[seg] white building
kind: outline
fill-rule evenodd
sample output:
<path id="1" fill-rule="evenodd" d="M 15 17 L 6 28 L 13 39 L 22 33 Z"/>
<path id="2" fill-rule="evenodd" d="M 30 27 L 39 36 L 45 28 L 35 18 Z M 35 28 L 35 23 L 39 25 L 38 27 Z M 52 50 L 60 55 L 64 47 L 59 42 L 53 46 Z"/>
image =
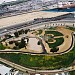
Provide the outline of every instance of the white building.
<path id="1" fill-rule="evenodd" d="M 12 71 L 12 68 L 8 67 L 7 67 L 4 65 L 0 64 L 0 74 L 3 75 L 19 75 L 19 71 L 15 70 Z"/>

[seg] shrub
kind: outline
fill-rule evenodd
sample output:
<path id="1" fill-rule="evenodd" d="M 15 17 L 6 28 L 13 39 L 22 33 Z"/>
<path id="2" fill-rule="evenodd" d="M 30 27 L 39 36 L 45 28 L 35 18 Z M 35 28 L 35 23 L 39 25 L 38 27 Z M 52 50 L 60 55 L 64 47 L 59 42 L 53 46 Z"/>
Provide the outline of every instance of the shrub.
<path id="1" fill-rule="evenodd" d="M 22 28 L 19 32 L 18 30 L 19 35 L 20 35 L 24 33 L 24 30 Z"/>
<path id="2" fill-rule="evenodd" d="M 19 45 L 18 41 L 15 41 L 15 45 L 18 46 L 19 46 Z"/>
<path id="3" fill-rule="evenodd" d="M 19 33 L 17 32 L 14 33 L 15 37 L 19 37 Z"/>
<path id="4" fill-rule="evenodd" d="M 52 48 L 50 52 L 54 52 L 53 53 L 58 51 L 59 49 L 57 46 L 56 48 Z"/>
<path id="5" fill-rule="evenodd" d="M 26 35 L 30 30 L 31 29 L 26 29 L 25 32 Z"/>
<path id="6" fill-rule="evenodd" d="M 41 44 L 39 40 L 37 44 L 40 45 Z"/>
<path id="7" fill-rule="evenodd" d="M 60 45 L 64 42 L 64 38 L 62 37 L 60 38 L 55 38 L 56 42 L 54 43 L 49 43 L 47 42 L 50 48 L 54 48 Z"/>
<path id="8" fill-rule="evenodd" d="M 16 46 L 13 47 L 14 50 L 18 50 L 20 48 Z"/>
<path id="9" fill-rule="evenodd" d="M 8 38 L 12 38 L 12 36 L 7 34 L 5 36 L 8 40 Z"/>
<path id="10" fill-rule="evenodd" d="M 45 34 L 53 34 L 55 36 L 63 36 L 63 34 L 57 31 L 45 31 Z"/>
<path id="11" fill-rule="evenodd" d="M 19 48 L 21 48 L 25 47 L 26 49 L 26 45 L 27 45 L 25 41 L 23 40 L 25 39 L 21 39 L 21 41 L 19 45 Z"/>
<path id="12" fill-rule="evenodd" d="M 13 44 L 14 42 L 13 41 L 9 41 L 9 44 Z"/>
<path id="13" fill-rule="evenodd" d="M 1 42 L 0 45 L 0 50 L 4 50 L 5 48 Z"/>

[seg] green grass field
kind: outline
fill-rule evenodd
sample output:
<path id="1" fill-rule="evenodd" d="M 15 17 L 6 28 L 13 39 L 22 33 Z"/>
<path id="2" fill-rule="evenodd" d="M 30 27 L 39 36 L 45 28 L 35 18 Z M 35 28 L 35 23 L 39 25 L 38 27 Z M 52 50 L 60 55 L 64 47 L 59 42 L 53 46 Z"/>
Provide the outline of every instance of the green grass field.
<path id="1" fill-rule="evenodd" d="M 69 29 L 73 31 L 75 31 L 75 28 L 73 27 L 67 27 L 67 29 Z"/>
<path id="2" fill-rule="evenodd" d="M 63 34 L 57 31 L 45 31 L 45 34 L 53 34 L 55 36 L 63 36 Z"/>
<path id="3" fill-rule="evenodd" d="M 39 35 L 43 32 L 41 31 L 43 30 L 39 29 L 37 35 Z"/>
<path id="4" fill-rule="evenodd" d="M 50 48 L 54 48 L 61 45 L 64 41 L 64 38 L 62 37 L 60 38 L 55 38 L 56 42 L 54 43 L 50 43 L 46 42 L 49 46 Z"/>
<path id="5" fill-rule="evenodd" d="M 7 54 L 1 53 L 0 56 L 1 57 L 8 60 L 20 65 L 24 66 L 25 67 L 33 68 L 36 69 L 34 68 L 41 69 L 52 69 L 50 70 L 54 69 L 65 68 L 71 65 L 72 63 L 75 59 L 75 45 L 74 48 L 69 52 L 65 54 L 56 56 L 51 56 L 41 55 L 43 56 L 39 55 L 33 55 L 25 54 L 17 53 L 19 54 L 9 53 Z"/>
<path id="6" fill-rule="evenodd" d="M 4 50 L 6 48 L 3 46 L 4 45 L 0 43 L 0 50 Z"/>

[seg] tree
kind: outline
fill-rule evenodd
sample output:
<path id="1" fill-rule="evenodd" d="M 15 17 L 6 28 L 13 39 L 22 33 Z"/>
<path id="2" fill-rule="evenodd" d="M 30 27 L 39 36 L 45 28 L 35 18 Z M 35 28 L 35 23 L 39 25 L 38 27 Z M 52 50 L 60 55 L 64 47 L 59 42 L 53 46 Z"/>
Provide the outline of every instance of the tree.
<path id="1" fill-rule="evenodd" d="M 27 45 L 25 40 L 24 42 L 24 39 L 21 39 L 21 43 L 19 44 L 19 48 L 21 48 L 25 47 L 25 49 Z"/>
<path id="2" fill-rule="evenodd" d="M 19 42 L 17 41 L 15 41 L 15 45 L 18 46 L 19 46 Z"/>
<path id="3" fill-rule="evenodd" d="M 40 45 L 41 44 L 39 40 L 37 44 Z"/>
<path id="4" fill-rule="evenodd" d="M 28 32 L 28 30 L 25 30 L 25 34 L 29 33 Z"/>
<path id="5" fill-rule="evenodd" d="M 27 38 L 27 44 L 29 42 L 29 38 Z"/>
<path id="6" fill-rule="evenodd" d="M 73 26 L 74 28 L 74 23 Z"/>
<path id="7" fill-rule="evenodd" d="M 5 48 L 3 44 L 1 42 L 0 44 L 0 50 L 4 50 Z"/>
<path id="8" fill-rule="evenodd" d="M 19 37 L 19 33 L 17 32 L 14 33 L 15 37 Z"/>
<path id="9" fill-rule="evenodd" d="M 12 38 L 12 36 L 7 34 L 5 36 L 8 40 L 8 38 Z"/>
<path id="10" fill-rule="evenodd" d="M 14 46 L 13 49 L 18 50 L 20 48 L 18 46 Z"/>
<path id="11" fill-rule="evenodd" d="M 1 41 L 5 41 L 7 39 L 5 38 Z"/>
<path id="12" fill-rule="evenodd" d="M 14 42 L 13 41 L 9 41 L 9 44 L 13 44 Z"/>
<path id="13" fill-rule="evenodd" d="M 25 32 L 26 35 L 30 30 L 31 29 L 26 29 Z"/>
<path id="14" fill-rule="evenodd" d="M 12 36 L 10 35 L 7 36 L 10 38 L 12 38 Z"/>
<path id="15" fill-rule="evenodd" d="M 18 30 L 19 35 L 20 35 L 24 33 L 24 30 L 22 28 L 19 32 Z"/>
<path id="16" fill-rule="evenodd" d="M 8 46 L 8 45 L 5 41 L 5 45 Z"/>
<path id="17" fill-rule="evenodd" d="M 50 52 L 54 52 L 53 53 L 58 51 L 60 49 L 57 47 L 53 48 L 52 48 Z"/>

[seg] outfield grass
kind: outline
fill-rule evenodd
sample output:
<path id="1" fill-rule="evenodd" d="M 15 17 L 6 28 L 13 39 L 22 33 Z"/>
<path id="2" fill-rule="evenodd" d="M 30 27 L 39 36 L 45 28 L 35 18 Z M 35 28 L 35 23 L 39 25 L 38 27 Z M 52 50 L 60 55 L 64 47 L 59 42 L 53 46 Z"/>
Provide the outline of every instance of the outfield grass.
<path id="1" fill-rule="evenodd" d="M 45 31 L 45 34 L 53 34 L 55 36 L 63 36 L 63 34 L 57 31 Z"/>

